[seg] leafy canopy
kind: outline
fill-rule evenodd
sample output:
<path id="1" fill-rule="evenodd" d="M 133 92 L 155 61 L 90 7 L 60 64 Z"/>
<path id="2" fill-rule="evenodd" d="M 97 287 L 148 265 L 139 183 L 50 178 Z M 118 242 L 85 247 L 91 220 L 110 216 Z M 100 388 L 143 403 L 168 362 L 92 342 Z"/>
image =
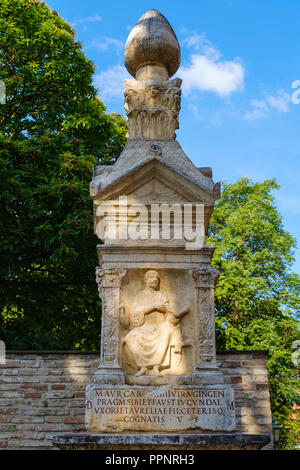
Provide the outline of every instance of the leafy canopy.
<path id="1" fill-rule="evenodd" d="M 21 0 L 2 0 L 0 12 L 0 79 L 6 83 L 6 104 L 0 106 L 0 248 L 2 255 L 0 259 L 0 335 L 6 342 L 8 348 L 20 349 L 75 348 L 99 348 L 101 309 L 94 277 L 94 269 L 97 264 L 96 249 L 97 238 L 93 235 L 92 203 L 88 191 L 93 165 L 115 162 L 125 143 L 125 121 L 117 114 L 108 114 L 92 83 L 94 65 L 86 58 L 71 26 L 42 2 Z"/>
<path id="2" fill-rule="evenodd" d="M 292 344 L 299 336 L 297 317 L 299 313 L 299 293 L 300 287 L 299 276 L 291 272 L 291 266 L 294 259 L 293 253 L 296 243 L 290 234 L 284 230 L 281 217 L 274 204 L 273 191 L 279 188 L 274 180 L 267 180 L 262 183 L 254 183 L 245 177 L 232 184 L 224 184 L 221 198 L 217 203 L 211 218 L 208 242 L 215 246 L 215 251 L 212 265 L 222 271 L 215 291 L 217 343 L 218 349 L 251 349 L 268 350 L 268 367 L 272 410 L 278 424 L 295 424 L 290 418 L 292 404 L 299 400 L 299 383 L 292 359 Z"/>

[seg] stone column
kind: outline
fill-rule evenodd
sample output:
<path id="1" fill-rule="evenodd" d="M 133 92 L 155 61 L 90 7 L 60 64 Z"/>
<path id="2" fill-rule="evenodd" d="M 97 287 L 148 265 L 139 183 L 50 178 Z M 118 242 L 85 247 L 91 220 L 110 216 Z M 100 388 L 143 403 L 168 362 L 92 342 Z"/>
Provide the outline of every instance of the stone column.
<path id="1" fill-rule="evenodd" d="M 121 368 L 120 362 L 119 339 L 119 331 L 120 323 L 119 319 L 120 297 L 120 289 L 123 277 L 127 274 L 127 269 L 102 269 L 98 267 L 96 270 L 96 281 L 98 285 L 99 295 L 102 301 L 102 316 L 101 341 L 100 364 L 94 375 L 94 383 L 111 383 L 120 384 L 124 383 L 124 374 Z"/>
<path id="2" fill-rule="evenodd" d="M 197 335 L 196 344 L 198 345 L 195 356 L 195 370 L 193 376 L 193 383 L 207 384 L 224 383 L 223 375 L 219 370 L 216 364 L 215 335 L 215 325 L 214 316 L 215 312 L 214 303 L 214 290 L 220 274 L 220 272 L 208 265 L 202 264 L 197 269 L 190 271 L 194 281 L 197 294 L 197 308 L 196 327 Z"/>

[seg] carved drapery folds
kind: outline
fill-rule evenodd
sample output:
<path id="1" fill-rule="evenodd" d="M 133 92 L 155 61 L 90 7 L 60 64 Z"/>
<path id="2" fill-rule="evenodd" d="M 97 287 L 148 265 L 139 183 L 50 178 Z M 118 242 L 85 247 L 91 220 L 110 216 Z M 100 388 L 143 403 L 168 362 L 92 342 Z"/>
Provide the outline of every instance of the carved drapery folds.
<path id="1" fill-rule="evenodd" d="M 163 274 L 153 269 L 149 269 L 143 274 L 135 272 L 135 284 L 126 282 L 123 291 L 124 299 L 130 298 L 132 302 L 126 303 L 123 307 L 124 312 L 120 316 L 120 321 L 125 330 L 124 334 L 121 340 L 124 371 L 128 374 L 136 377 L 145 376 L 178 375 L 183 375 L 187 369 L 185 348 L 191 346 L 191 341 L 185 341 L 181 325 L 184 317 L 190 313 L 192 303 L 178 305 L 175 301 L 176 297 L 169 284 L 176 280 L 176 273 Z M 132 286 L 141 285 L 141 289 L 133 291 Z M 161 290 L 161 281 L 168 279 Z M 181 297 L 184 297 L 186 291 L 182 289 Z"/>
<path id="2" fill-rule="evenodd" d="M 133 139 L 139 138 L 154 139 L 176 139 L 175 130 L 179 128 L 179 123 L 178 118 L 181 105 L 181 92 L 180 88 L 182 80 L 178 79 L 163 82 L 152 80 L 146 81 L 124 80 L 125 88 L 124 94 L 125 98 L 125 108 L 127 116 L 127 125 L 129 137 Z"/>
<path id="3" fill-rule="evenodd" d="M 101 343 L 100 366 L 115 367 L 119 367 L 119 314 L 120 292 L 121 283 L 123 278 L 127 273 L 127 269 L 100 269 L 99 266 L 96 270 L 96 280 L 98 287 L 99 295 L 102 301 L 102 318 Z"/>
<path id="4" fill-rule="evenodd" d="M 198 325 L 197 329 L 198 333 L 198 349 L 196 353 L 196 369 L 203 363 L 215 362 L 215 332 L 214 315 L 215 311 L 214 306 L 214 289 L 219 277 L 220 273 L 219 271 L 206 265 L 200 266 L 195 270 L 191 271 L 191 274 L 194 280 L 197 291 L 198 319 L 197 317 Z"/>

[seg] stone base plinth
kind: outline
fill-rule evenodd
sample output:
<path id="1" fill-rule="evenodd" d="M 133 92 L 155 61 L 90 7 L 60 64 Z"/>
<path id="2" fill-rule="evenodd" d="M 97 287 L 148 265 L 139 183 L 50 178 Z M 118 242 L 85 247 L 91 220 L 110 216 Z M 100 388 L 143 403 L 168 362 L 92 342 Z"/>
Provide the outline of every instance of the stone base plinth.
<path id="1" fill-rule="evenodd" d="M 82 434 L 55 436 L 53 439 L 53 445 L 63 450 L 167 450 L 259 450 L 270 442 L 271 438 L 270 434 L 254 434 L 232 433 L 204 433 L 202 434 L 191 433 L 187 434 L 121 434 Z"/>

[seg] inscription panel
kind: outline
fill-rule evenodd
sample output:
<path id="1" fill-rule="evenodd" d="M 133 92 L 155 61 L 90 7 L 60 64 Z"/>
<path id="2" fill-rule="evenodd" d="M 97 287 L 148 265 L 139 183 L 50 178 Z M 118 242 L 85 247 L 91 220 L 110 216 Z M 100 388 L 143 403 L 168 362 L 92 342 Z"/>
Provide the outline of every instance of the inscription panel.
<path id="1" fill-rule="evenodd" d="M 126 386 L 112 387 L 107 386 L 101 387 L 91 384 L 87 389 L 86 412 L 86 422 L 88 431 L 95 432 L 141 431 L 148 432 L 158 431 L 162 432 L 169 431 L 197 430 L 231 431 L 235 429 L 235 412 L 233 390 L 225 385 L 203 388 L 192 386 L 141 387 L 130 387 Z"/>

